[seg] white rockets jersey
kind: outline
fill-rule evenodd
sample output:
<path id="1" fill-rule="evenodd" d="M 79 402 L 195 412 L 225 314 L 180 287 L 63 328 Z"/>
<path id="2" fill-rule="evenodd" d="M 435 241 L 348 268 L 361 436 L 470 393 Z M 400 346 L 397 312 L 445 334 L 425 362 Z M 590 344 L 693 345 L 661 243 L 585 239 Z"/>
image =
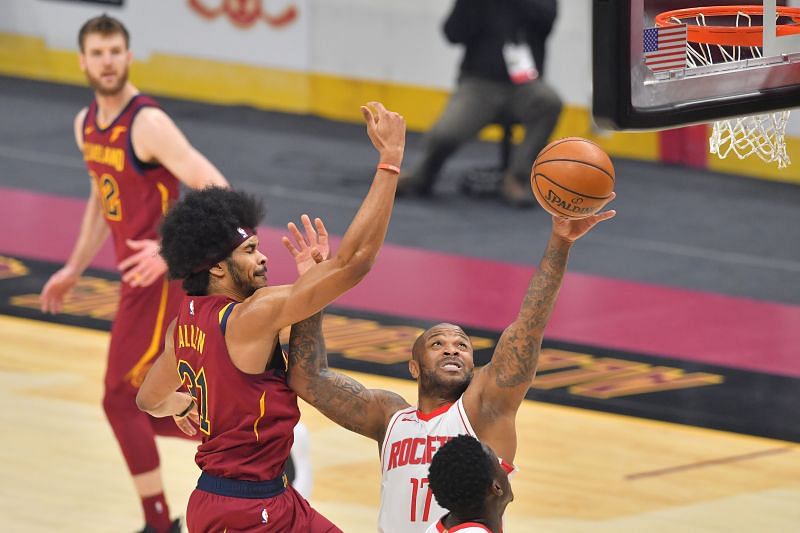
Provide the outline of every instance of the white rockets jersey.
<path id="1" fill-rule="evenodd" d="M 428 528 L 425 533 L 492 533 L 491 530 L 482 524 L 471 522 L 459 524 L 449 529 L 445 528 L 439 520 Z"/>
<path id="2" fill-rule="evenodd" d="M 382 483 L 381 488 L 381 505 L 379 515 L 379 531 L 383 533 L 399 532 L 408 533 L 425 533 L 429 526 L 434 525 L 447 511 L 438 505 L 428 484 L 428 472 L 432 456 L 444 443 L 458 435 L 467 434 L 475 437 L 475 433 L 466 415 L 461 397 L 456 403 L 442 407 L 428 414 L 421 413 L 414 407 L 408 407 L 395 413 L 389 421 L 381 450 Z"/>

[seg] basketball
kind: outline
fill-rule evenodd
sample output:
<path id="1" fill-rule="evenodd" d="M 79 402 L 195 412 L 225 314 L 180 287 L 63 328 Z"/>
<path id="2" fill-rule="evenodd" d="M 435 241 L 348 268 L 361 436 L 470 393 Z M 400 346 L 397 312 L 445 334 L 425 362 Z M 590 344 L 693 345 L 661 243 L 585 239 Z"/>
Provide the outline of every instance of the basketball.
<path id="1" fill-rule="evenodd" d="M 534 195 L 541 206 L 550 214 L 571 219 L 579 219 L 593 215 L 601 209 L 613 191 L 615 183 L 614 167 L 608 155 L 595 142 L 579 137 L 568 137 L 553 142 L 542 149 L 533 165 L 531 175 L 531 184 Z"/>

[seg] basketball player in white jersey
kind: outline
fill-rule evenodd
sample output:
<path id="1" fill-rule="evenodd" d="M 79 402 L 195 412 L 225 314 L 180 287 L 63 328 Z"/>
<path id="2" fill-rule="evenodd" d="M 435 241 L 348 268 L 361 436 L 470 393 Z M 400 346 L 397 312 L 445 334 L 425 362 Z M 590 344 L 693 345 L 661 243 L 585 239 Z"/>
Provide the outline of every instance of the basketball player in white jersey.
<path id="1" fill-rule="evenodd" d="M 535 375 L 544 330 L 557 298 L 573 243 L 599 223 L 617 214 L 611 210 L 578 220 L 553 217 L 551 235 L 538 270 L 529 283 L 517 318 L 505 329 L 488 364 L 475 370 L 470 339 L 460 327 L 445 323 L 434 326 L 418 337 L 413 346 L 409 370 L 418 383 L 418 404 L 412 407 L 398 394 L 383 390 L 367 389 L 353 378 L 329 370 L 321 326 L 321 313 L 291 327 L 289 384 L 301 397 L 339 425 L 378 441 L 382 469 L 381 506 L 379 514 L 379 530 L 385 532 L 423 533 L 446 512 L 433 499 L 428 478 L 428 468 L 435 453 L 443 444 L 457 435 L 468 434 L 487 444 L 511 470 L 517 447 L 515 417 Z M 306 227 L 306 237 L 290 225 L 300 251 L 286 238 L 283 242 L 292 254 L 317 245 L 317 237 L 312 227 Z"/>
<path id="2" fill-rule="evenodd" d="M 438 450 L 431 462 L 428 477 L 431 489 L 437 502 L 449 512 L 428 528 L 426 533 L 502 533 L 502 517 L 506 507 L 514 498 L 507 473 L 492 450 L 469 435 L 460 435 L 450 440 Z"/>

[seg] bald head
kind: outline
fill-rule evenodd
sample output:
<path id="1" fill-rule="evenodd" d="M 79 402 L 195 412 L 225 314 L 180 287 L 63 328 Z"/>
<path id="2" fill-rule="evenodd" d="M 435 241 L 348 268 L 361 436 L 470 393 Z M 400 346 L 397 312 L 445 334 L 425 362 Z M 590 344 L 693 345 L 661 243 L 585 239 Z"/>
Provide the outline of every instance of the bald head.
<path id="1" fill-rule="evenodd" d="M 454 334 L 463 337 L 471 347 L 470 339 L 469 338 L 460 326 L 448 323 L 440 323 L 430 328 L 418 336 L 413 345 L 412 350 L 412 358 L 417 361 L 420 361 L 421 356 L 425 354 L 425 347 L 428 340 L 437 335 L 446 334 Z"/>

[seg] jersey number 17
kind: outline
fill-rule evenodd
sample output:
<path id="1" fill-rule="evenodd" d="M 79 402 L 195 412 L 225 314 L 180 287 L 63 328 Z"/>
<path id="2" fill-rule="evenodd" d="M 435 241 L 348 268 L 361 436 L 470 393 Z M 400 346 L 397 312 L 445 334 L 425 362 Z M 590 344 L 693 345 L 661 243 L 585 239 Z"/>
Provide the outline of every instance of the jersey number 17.
<path id="1" fill-rule="evenodd" d="M 415 522 L 419 521 L 426 522 L 429 520 L 430 508 L 433 495 L 428 482 L 428 478 L 412 478 L 410 480 L 412 487 L 410 507 L 410 521 Z M 418 512 L 418 501 L 421 495 L 424 497 L 424 504 Z M 417 516 L 421 513 L 421 517 Z"/>

